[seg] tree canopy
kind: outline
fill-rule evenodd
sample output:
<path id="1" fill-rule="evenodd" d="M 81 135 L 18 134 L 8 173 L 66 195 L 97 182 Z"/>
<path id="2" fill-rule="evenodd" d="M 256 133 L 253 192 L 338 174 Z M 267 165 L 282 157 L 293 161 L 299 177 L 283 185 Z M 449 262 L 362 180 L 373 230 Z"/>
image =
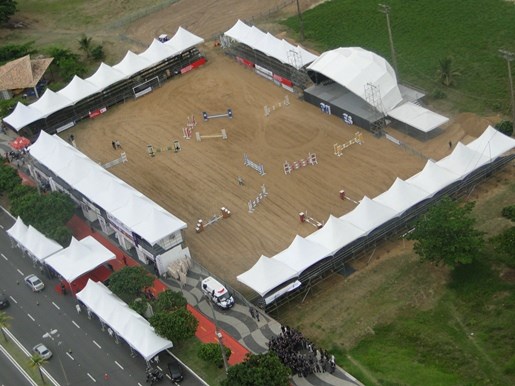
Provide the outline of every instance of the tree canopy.
<path id="1" fill-rule="evenodd" d="M 8 21 L 10 17 L 10 16 L 14 15 L 17 9 L 17 2 L 14 0 L 0 0 L 0 23 L 4 23 Z"/>
<path id="2" fill-rule="evenodd" d="M 247 356 L 244 362 L 236 365 L 229 368 L 227 378 L 222 382 L 222 386 L 290 386 L 290 369 L 283 365 L 275 353 L 270 352 L 268 353 L 255 355 L 251 354 Z"/>
<path id="3" fill-rule="evenodd" d="M 154 314 L 149 320 L 149 321 L 159 335 L 174 342 L 179 342 L 191 337 L 194 336 L 198 326 L 198 321 L 185 307 L 172 312 L 159 312 Z"/>
<path id="4" fill-rule="evenodd" d="M 475 203 L 470 202 L 460 205 L 448 197 L 444 197 L 441 201 L 436 204 L 425 214 L 418 219 L 413 230 L 407 238 L 411 240 L 415 240 L 414 251 L 424 260 L 430 261 L 437 265 L 443 263 L 452 267 L 462 264 L 470 263 L 480 255 L 484 242 L 483 233 L 475 229 L 475 219 L 472 214 Z"/>
<path id="5" fill-rule="evenodd" d="M 182 308 L 186 307 L 187 302 L 182 293 L 181 292 L 173 291 L 168 289 L 160 293 L 157 298 L 153 303 L 153 305 L 155 312 L 172 312 Z"/>
<path id="6" fill-rule="evenodd" d="M 203 360 L 211 363 L 219 367 L 223 366 L 223 359 L 221 349 L 219 343 L 205 343 L 200 346 L 198 353 L 198 357 Z M 225 353 L 226 360 L 230 359 L 231 351 L 228 347 L 223 346 Z"/>
<path id="7" fill-rule="evenodd" d="M 1 163 L 0 168 L 0 194 L 5 193 L 9 193 L 14 190 L 17 186 L 21 184 L 21 179 L 18 174 L 17 170 L 9 165 Z"/>
<path id="8" fill-rule="evenodd" d="M 144 288 L 152 286 L 154 279 L 142 266 L 127 266 L 118 271 L 113 273 L 110 277 L 109 284 L 109 289 L 118 296 L 128 303 L 130 303 L 141 294 Z"/>

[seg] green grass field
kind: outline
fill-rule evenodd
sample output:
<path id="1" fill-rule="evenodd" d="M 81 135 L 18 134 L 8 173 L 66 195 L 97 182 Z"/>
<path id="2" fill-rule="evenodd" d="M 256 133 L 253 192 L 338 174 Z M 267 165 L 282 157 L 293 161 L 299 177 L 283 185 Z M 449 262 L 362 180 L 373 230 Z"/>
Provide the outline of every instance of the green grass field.
<path id="1" fill-rule="evenodd" d="M 510 105 L 507 65 L 505 60 L 498 55 L 498 48 L 515 52 L 515 3 L 503 0 L 390 0 L 386 3 L 391 7 L 390 18 L 394 44 L 398 63 L 400 80 L 422 88 L 430 95 L 437 89 L 447 94 L 447 100 L 443 101 L 448 109 L 481 113 L 500 112 L 509 115 Z M 324 3 L 304 13 L 303 17 L 306 40 L 322 52 L 333 48 L 358 46 L 375 52 L 392 63 L 385 15 L 378 10 L 378 0 L 332 0 Z M 455 68 L 459 68 L 462 75 L 457 78 L 457 85 L 451 89 L 441 86 L 436 80 L 436 72 L 439 67 L 439 60 L 452 55 Z M 300 25 L 296 16 L 283 22 L 297 32 Z"/>

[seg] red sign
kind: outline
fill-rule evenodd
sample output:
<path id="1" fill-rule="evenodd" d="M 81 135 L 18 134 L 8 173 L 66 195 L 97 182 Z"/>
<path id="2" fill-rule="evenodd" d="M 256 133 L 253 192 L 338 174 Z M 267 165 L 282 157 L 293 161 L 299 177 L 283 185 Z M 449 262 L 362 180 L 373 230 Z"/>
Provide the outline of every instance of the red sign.
<path id="1" fill-rule="evenodd" d="M 94 118 L 106 112 L 108 108 L 104 107 L 93 111 L 91 111 L 89 112 L 89 116 L 90 118 Z"/>
<path id="2" fill-rule="evenodd" d="M 238 62 L 250 68 L 254 68 L 254 63 L 251 62 L 243 58 L 237 56 L 236 59 Z"/>
<path id="3" fill-rule="evenodd" d="M 293 85 L 293 83 L 291 81 L 276 74 L 274 74 L 273 77 L 274 79 L 287 86 L 292 87 Z"/>

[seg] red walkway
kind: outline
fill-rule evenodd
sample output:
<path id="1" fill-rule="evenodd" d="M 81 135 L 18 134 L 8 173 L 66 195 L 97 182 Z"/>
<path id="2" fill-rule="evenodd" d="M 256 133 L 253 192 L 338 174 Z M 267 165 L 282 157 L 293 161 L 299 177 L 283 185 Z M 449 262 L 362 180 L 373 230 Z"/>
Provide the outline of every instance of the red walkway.
<path id="1" fill-rule="evenodd" d="M 121 270 L 125 265 L 134 266 L 140 265 L 138 261 L 134 260 L 113 244 L 100 233 L 94 232 L 92 228 L 80 218 L 74 215 L 67 225 L 71 230 L 74 237 L 79 240 L 90 235 L 115 254 L 116 259 L 109 261 L 114 271 Z M 199 322 L 196 333 L 196 337 L 204 343 L 217 342 L 214 323 L 195 308 L 188 304 L 187 308 L 195 317 Z M 223 330 L 219 329 L 223 336 L 223 343 L 226 347 L 230 348 L 232 352 L 228 362 L 231 366 L 242 362 L 249 351 L 245 348 L 235 339 Z M 104 266 L 102 266 L 89 273 L 81 277 L 72 283 L 74 293 L 79 292 L 86 284 L 89 278 L 95 281 L 103 281 L 107 279 L 112 272 Z M 155 279 L 152 290 L 155 295 L 169 288 L 159 279 Z M 60 292 L 59 284 L 55 289 Z M 71 290 L 68 286 L 67 290 Z"/>

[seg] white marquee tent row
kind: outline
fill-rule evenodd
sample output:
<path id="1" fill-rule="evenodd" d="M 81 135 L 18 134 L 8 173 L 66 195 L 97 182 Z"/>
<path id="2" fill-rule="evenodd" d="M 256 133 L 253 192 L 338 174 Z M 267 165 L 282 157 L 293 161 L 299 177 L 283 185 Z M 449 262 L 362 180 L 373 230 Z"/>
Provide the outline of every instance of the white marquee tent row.
<path id="1" fill-rule="evenodd" d="M 271 57 L 276 59 L 284 64 L 288 64 L 297 69 L 297 70 L 314 61 L 318 56 L 311 53 L 300 46 L 295 46 L 283 39 L 279 39 L 269 33 L 265 33 L 254 26 L 250 27 L 239 19 L 234 26 L 223 34 L 227 37 L 244 44 Z M 298 59 L 291 58 L 293 53 Z"/>
<path id="2" fill-rule="evenodd" d="M 83 211 L 90 221 L 99 220 L 104 232 L 111 234 L 114 230 L 123 248 L 126 238 L 132 245 L 136 246 L 135 237 L 139 237 L 152 246 L 157 244 L 166 250 L 182 242 L 181 230 L 186 228 L 187 224 L 97 164 L 58 136 L 41 131 L 37 141 L 29 147 L 30 156 L 81 195 L 80 201 L 83 205 Z M 49 184 L 53 190 L 65 191 L 69 194 L 66 187 L 59 185 L 59 179 L 49 177 Z M 37 179 L 41 179 L 41 174 L 45 175 L 44 171 L 36 172 L 37 167 L 30 165 L 31 175 Z M 107 214 L 108 219 L 104 219 L 95 205 L 104 210 Z M 138 256 L 145 261 L 140 255 L 141 249 L 137 248 Z M 110 224 L 111 228 L 106 227 L 104 221 Z"/>
<path id="3" fill-rule="evenodd" d="M 77 298 L 87 307 L 88 311 L 96 314 L 101 321 L 112 329 L 117 335 L 125 340 L 131 348 L 138 352 L 146 361 L 149 361 L 161 352 L 165 350 L 173 347 L 172 342 L 157 335 L 148 321 L 132 309 L 105 286 L 101 283 L 99 283 L 89 280 L 85 287 L 81 291 L 76 294 Z"/>
<path id="4" fill-rule="evenodd" d="M 515 139 L 507 136 L 489 126 L 481 136 L 467 145 L 459 143 L 450 155 L 437 162 L 428 161 L 423 170 L 405 181 L 398 178 L 387 191 L 372 199 L 365 196 L 352 211 L 338 218 L 331 215 L 323 227 L 305 238 L 297 235 L 289 247 L 271 258 L 263 255 L 252 268 L 237 276 L 237 280 L 246 285 L 265 298 L 267 304 L 286 292 L 293 290 L 301 284 L 298 280 L 292 283 L 307 269 L 322 260 L 333 255 L 339 250 L 361 237 L 367 235 L 390 220 L 400 216 L 409 209 L 419 203 L 434 196 L 441 190 L 455 182 L 462 180 L 469 174 L 515 148 Z"/>
<path id="5" fill-rule="evenodd" d="M 112 66 L 102 63 L 93 75 L 85 79 L 75 76 L 69 84 L 59 91 L 55 92 L 49 89 L 35 102 L 27 106 L 19 102 L 12 113 L 3 120 L 17 131 L 30 124 L 46 117 L 66 107 L 71 106 L 86 98 L 102 91 L 114 83 L 131 77 L 144 69 L 150 68 L 167 59 L 178 55 L 199 44 L 204 43 L 203 39 L 189 32 L 180 26 L 175 35 L 168 41 L 164 43 L 154 39 L 149 47 L 143 52 L 137 55 L 130 50 L 118 64 Z"/>

